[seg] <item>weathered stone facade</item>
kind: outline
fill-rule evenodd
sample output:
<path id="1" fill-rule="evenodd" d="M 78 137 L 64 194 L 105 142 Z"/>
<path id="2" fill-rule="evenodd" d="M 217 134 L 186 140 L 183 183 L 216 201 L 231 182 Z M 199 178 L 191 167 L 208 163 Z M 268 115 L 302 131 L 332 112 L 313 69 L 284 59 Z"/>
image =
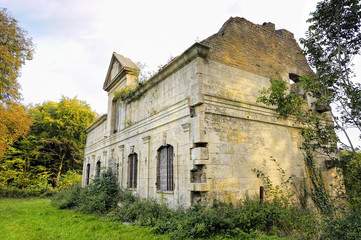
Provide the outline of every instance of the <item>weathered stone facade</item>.
<path id="1" fill-rule="evenodd" d="M 299 76 L 313 74 L 292 34 L 286 30 L 275 30 L 274 24 L 268 23 L 257 25 L 241 18 L 230 18 L 217 33 L 201 42 L 196 43 L 162 69 L 148 81 L 140 85 L 128 96 L 119 100 L 115 98 L 115 93 L 137 85 L 134 73 L 138 70 L 132 61 L 118 54 L 113 54 L 103 89 L 108 92 L 108 114 L 101 117 L 89 128 L 84 163 L 83 185 L 88 184 L 92 177 L 99 174 L 100 169 L 111 168 L 117 175 L 121 187 L 130 189 L 143 198 L 163 198 L 172 206 L 182 205 L 187 207 L 196 202 L 221 198 L 228 198 L 235 201 L 246 196 L 258 195 L 262 182 L 251 169 L 256 168 L 266 173 L 276 184 L 280 182 L 280 175 L 275 164 L 269 160 L 271 155 L 276 159 L 288 175 L 295 174 L 297 182 L 306 177 L 303 156 L 300 150 L 299 129 L 292 120 L 278 119 L 273 109 L 256 102 L 261 88 L 270 86 L 269 79 L 281 77 L 286 80 Z M 326 170 L 323 162 L 319 161 L 321 169 Z"/>

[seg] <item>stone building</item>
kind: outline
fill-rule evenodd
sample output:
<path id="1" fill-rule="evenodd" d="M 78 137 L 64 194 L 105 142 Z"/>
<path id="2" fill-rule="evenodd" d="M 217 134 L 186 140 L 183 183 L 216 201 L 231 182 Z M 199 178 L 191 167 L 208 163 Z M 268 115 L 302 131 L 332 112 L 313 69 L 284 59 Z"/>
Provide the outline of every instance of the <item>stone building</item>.
<path id="1" fill-rule="evenodd" d="M 278 119 L 273 109 L 256 102 L 261 89 L 270 86 L 269 78 L 280 78 L 297 81 L 298 76 L 313 74 L 292 33 L 283 29 L 275 31 L 275 25 L 269 22 L 259 26 L 239 17 L 229 19 L 217 33 L 202 41 L 194 44 L 165 66 L 146 82 L 138 85 L 136 73 L 139 69 L 131 60 L 113 52 L 103 88 L 108 94 L 108 112 L 87 129 L 87 140 L 83 173 L 83 185 L 87 185 L 93 177 L 100 174 L 103 169 L 110 168 L 116 173 L 120 186 L 135 192 L 142 198 L 163 198 L 172 206 L 182 205 L 186 207 L 198 201 L 210 201 L 215 198 L 228 199 L 236 201 L 246 196 L 258 196 L 263 183 L 251 169 L 255 168 L 267 173 L 276 184 L 280 182 L 280 175 L 274 162 L 270 161 L 270 156 L 276 159 L 288 175 L 295 174 L 297 182 L 306 177 L 303 155 L 300 149 L 299 129 L 292 120 Z M 326 171 L 323 162 L 319 161 L 321 168 Z"/>

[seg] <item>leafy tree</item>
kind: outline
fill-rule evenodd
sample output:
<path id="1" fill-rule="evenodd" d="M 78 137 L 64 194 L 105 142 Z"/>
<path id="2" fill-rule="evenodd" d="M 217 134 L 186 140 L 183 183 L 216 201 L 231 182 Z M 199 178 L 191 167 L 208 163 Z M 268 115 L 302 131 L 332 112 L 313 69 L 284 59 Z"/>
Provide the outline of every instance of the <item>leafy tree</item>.
<path id="1" fill-rule="evenodd" d="M 316 99 L 315 107 L 331 104 L 333 108 L 331 112 L 333 120 L 335 124 L 335 130 L 343 132 L 347 141 L 344 142 L 339 139 L 340 148 L 347 149 L 349 154 L 343 154 L 332 159 L 342 170 L 348 195 L 347 197 L 350 203 L 355 204 L 361 207 L 360 201 L 358 200 L 361 196 L 361 192 L 357 191 L 357 187 L 361 182 L 361 159 L 357 147 L 349 135 L 348 128 L 357 133 L 360 140 L 361 134 L 361 84 L 355 81 L 356 77 L 353 68 L 353 60 L 355 56 L 360 54 L 361 44 L 361 5 L 360 0 L 324 0 L 317 4 L 316 11 L 312 13 L 311 17 L 308 21 L 310 24 L 306 37 L 300 41 L 304 46 L 304 51 L 311 66 L 315 68 L 316 72 L 316 78 L 305 77 L 301 83 L 302 87 Z M 332 129 L 328 134 L 323 134 L 325 144 Z M 324 152 L 329 149 L 325 147 Z"/>
<path id="2" fill-rule="evenodd" d="M 72 171 L 81 171 L 82 167 L 83 150 L 85 146 L 86 138 L 85 129 L 95 120 L 96 114 L 92 111 L 87 103 L 76 98 L 71 99 L 66 97 L 62 97 L 59 103 L 49 101 L 29 109 L 29 113 L 32 117 L 34 122 L 28 135 L 16 142 L 5 154 L 4 161 L 0 167 L 7 171 L 0 172 L 0 182 L 17 187 L 38 186 L 37 183 L 41 180 L 46 179 L 46 182 L 50 182 L 54 188 L 58 187 L 62 174 Z M 40 179 L 34 176 L 44 176 Z M 27 178 L 26 182 L 21 180 Z"/>
<path id="3" fill-rule="evenodd" d="M 360 54 L 361 40 L 361 5 L 359 0 L 323 0 L 317 4 L 316 11 L 311 13 L 311 17 L 308 21 L 310 25 L 305 38 L 300 40 L 304 47 L 304 51 L 310 64 L 316 71 L 315 76 L 303 76 L 296 84 L 304 90 L 305 94 L 301 97 L 293 90 L 288 90 L 285 82 L 281 80 L 271 80 L 271 88 L 263 90 L 258 101 L 270 105 L 278 106 L 276 110 L 281 116 L 286 117 L 291 114 L 295 116 L 301 127 L 300 133 L 303 140 L 302 147 L 312 186 L 312 198 L 322 212 L 330 212 L 332 207 L 327 192 L 324 187 L 321 174 L 315 165 L 314 156 L 316 154 L 326 157 L 342 169 L 348 193 L 355 192 L 350 181 L 359 185 L 361 181 L 359 177 L 361 170 L 359 154 L 347 131 L 350 127 L 361 132 L 361 85 L 352 81 L 355 75 L 352 69 L 352 61 L 355 55 Z M 343 148 L 350 150 L 348 155 L 341 158 L 338 151 L 337 142 Z M 341 131 L 346 135 L 347 143 L 342 142 L 336 135 L 335 131 Z M 359 198 L 361 193 L 347 195 Z M 330 116 L 335 124 L 330 123 Z M 331 111 L 330 105 L 333 107 Z"/>
<path id="4" fill-rule="evenodd" d="M 346 131 L 349 127 L 361 134 L 361 85 L 351 80 L 355 77 L 352 67 L 352 62 L 355 56 L 360 54 L 361 42 L 361 5 L 359 0 L 324 0 L 317 4 L 316 11 L 312 13 L 311 17 L 308 21 L 310 24 L 306 37 L 300 41 L 304 46 L 304 51 L 308 59 L 309 63 L 316 71 L 316 78 L 305 78 L 302 84 L 303 88 L 310 93 L 317 99 L 314 105 L 321 106 L 332 103 L 333 107 L 333 119 L 336 124 L 336 129 L 345 133 L 348 142 L 343 143 L 343 147 L 351 149 L 355 155 L 355 148 L 353 142 Z"/>
<path id="5" fill-rule="evenodd" d="M 4 153 L 5 149 L 19 137 L 25 134 L 28 130 L 31 123 L 30 118 L 28 117 L 24 108 L 19 102 L 21 99 L 21 95 L 19 91 L 20 85 L 17 80 L 20 75 L 20 71 L 26 60 L 31 60 L 34 52 L 34 45 L 31 39 L 26 37 L 26 31 L 18 26 L 17 20 L 10 16 L 6 9 L 0 9 L 0 137 L 0 158 Z"/>
<path id="6" fill-rule="evenodd" d="M 7 101 L 6 103 L 0 101 L 0 159 L 4 154 L 5 150 L 18 138 L 25 135 L 28 131 L 32 122 L 31 117 L 27 113 L 25 108 L 20 103 Z"/>
<path id="7" fill-rule="evenodd" d="M 63 96 L 59 103 L 49 102 L 45 103 L 37 108 L 33 114 L 35 121 L 32 130 L 32 134 L 39 137 L 39 149 L 41 158 L 48 162 L 47 167 L 50 168 L 54 176 L 53 184 L 54 188 L 58 186 L 60 177 L 64 170 L 82 169 L 82 163 L 83 151 L 86 141 L 86 136 L 85 129 L 95 120 L 96 114 L 91 111 L 90 107 L 87 103 L 76 98 L 71 99 Z"/>

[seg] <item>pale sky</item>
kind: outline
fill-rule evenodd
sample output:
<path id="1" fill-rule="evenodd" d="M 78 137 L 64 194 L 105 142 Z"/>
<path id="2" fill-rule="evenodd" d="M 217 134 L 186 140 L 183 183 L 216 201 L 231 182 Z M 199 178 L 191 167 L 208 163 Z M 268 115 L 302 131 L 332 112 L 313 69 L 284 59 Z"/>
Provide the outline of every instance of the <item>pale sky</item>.
<path id="1" fill-rule="evenodd" d="M 69 97 L 77 96 L 80 100 L 85 100 L 99 115 L 107 112 L 107 94 L 102 88 L 113 51 L 132 59 L 135 63 L 139 61 L 147 64 L 150 69 L 157 70 L 157 66 L 165 64 L 170 57 L 179 55 L 196 41 L 200 41 L 217 32 L 230 17 L 243 17 L 252 22 L 258 24 L 269 22 L 275 23 L 277 29 L 286 29 L 294 33 L 296 39 L 303 37 L 307 29 L 306 21 L 309 17 L 309 13 L 315 10 L 318 0 L 180 0 L 66 0 L 0 0 L 0 6 L 8 9 L 15 18 L 19 21 L 19 25 L 28 31 L 28 35 L 36 45 L 36 52 L 33 60 L 26 63 L 22 70 L 20 81 L 25 104 L 32 103 L 41 103 L 47 100 L 58 101 L 62 95 Z M 356 62 L 356 67 L 361 73 L 361 61 Z"/>
<path id="2" fill-rule="evenodd" d="M 276 24 L 276 29 L 284 28 L 294 33 L 297 40 L 303 36 L 307 28 L 306 21 L 309 13 L 315 9 L 317 0 L 184 0 L 180 1 L 164 0 L 23 0 L 0 0 L 0 7 L 6 7 L 18 21 L 20 26 L 27 30 L 36 45 L 36 52 L 33 60 L 26 63 L 22 70 L 22 75 L 20 79 L 24 103 L 41 103 L 47 100 L 58 101 L 62 95 L 70 97 L 78 96 L 79 99 L 84 100 L 95 110 L 100 114 L 107 113 L 107 94 L 102 88 L 113 51 L 132 59 L 135 63 L 139 61 L 147 64 L 150 69 L 157 70 L 157 66 L 165 64 L 170 57 L 179 55 L 196 41 L 204 39 L 218 31 L 227 19 L 238 16 L 258 24 L 266 22 L 272 22 Z"/>

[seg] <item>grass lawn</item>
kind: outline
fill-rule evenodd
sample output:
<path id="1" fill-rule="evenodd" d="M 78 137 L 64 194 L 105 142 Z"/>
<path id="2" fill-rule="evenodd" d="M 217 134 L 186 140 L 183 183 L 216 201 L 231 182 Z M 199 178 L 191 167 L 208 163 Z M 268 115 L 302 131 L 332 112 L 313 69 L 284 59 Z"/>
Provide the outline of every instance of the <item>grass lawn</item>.
<path id="1" fill-rule="evenodd" d="M 100 217 L 82 214 L 74 211 L 62 210 L 57 209 L 50 205 L 50 199 L 33 199 L 0 199 L 0 240 L 7 240 L 14 239 L 19 240 L 30 240 L 35 239 L 39 240 L 50 239 L 65 239 L 63 240 L 74 239 L 79 240 L 84 239 L 88 240 L 95 239 L 121 239 L 128 240 L 137 239 L 141 240 L 146 239 L 170 239 L 164 235 L 156 235 L 151 232 L 150 229 L 132 226 L 126 226 L 118 222 L 103 221 Z"/>

